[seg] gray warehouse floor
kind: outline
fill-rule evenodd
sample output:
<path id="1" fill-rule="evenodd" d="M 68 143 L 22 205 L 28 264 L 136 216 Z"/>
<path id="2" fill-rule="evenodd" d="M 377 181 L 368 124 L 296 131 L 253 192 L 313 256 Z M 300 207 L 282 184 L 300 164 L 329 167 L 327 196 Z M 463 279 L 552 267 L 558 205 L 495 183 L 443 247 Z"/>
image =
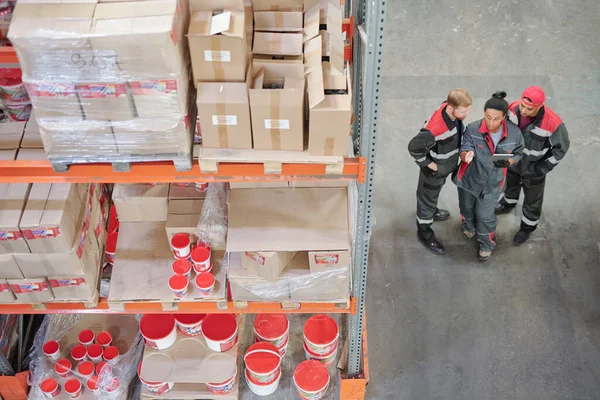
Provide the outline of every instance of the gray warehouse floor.
<path id="1" fill-rule="evenodd" d="M 378 149 L 375 208 L 376 226 L 372 239 L 367 302 L 371 379 L 366 398 L 409 400 L 457 399 L 600 400 L 600 4 L 597 0 L 551 1 L 484 0 L 476 2 L 462 0 L 418 1 L 388 0 L 383 88 Z M 427 252 L 415 239 L 415 193 L 418 169 L 406 151 L 408 142 L 453 87 L 465 87 L 475 98 L 469 121 L 482 118 L 482 105 L 496 89 L 507 90 L 510 100 L 517 99 L 527 85 L 541 85 L 546 91 L 549 105 L 564 119 L 573 144 L 565 160 L 548 176 L 542 224 L 528 243 L 518 248 L 511 243 L 520 221 L 520 214 L 501 215 L 498 230 L 498 249 L 485 265 L 476 260 L 476 246 L 466 243 L 460 233 L 456 186 L 447 182 L 439 205 L 452 211 L 451 220 L 434 225 L 438 238 L 447 246 L 447 255 L 439 257 Z"/>

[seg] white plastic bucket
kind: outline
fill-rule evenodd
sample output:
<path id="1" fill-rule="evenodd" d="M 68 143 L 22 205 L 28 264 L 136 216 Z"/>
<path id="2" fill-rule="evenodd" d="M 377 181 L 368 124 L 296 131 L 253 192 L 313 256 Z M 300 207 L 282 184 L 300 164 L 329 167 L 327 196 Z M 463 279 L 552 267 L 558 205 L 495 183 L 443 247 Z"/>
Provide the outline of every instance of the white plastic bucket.
<path id="1" fill-rule="evenodd" d="M 202 334 L 202 323 L 206 316 L 206 314 L 178 314 L 174 316 L 180 332 L 186 336 L 198 336 Z"/>
<path id="2" fill-rule="evenodd" d="M 174 382 L 153 382 L 147 381 L 141 378 L 141 371 L 142 361 L 138 365 L 138 377 L 143 385 L 147 391 L 156 395 L 160 395 L 165 393 L 172 389 L 174 385 Z"/>
<path id="3" fill-rule="evenodd" d="M 173 275 L 169 280 L 169 287 L 172 291 L 176 298 L 182 298 L 187 296 L 188 292 L 189 282 L 187 277 L 183 275 Z"/>
<path id="4" fill-rule="evenodd" d="M 244 356 L 244 361 L 246 365 L 247 374 L 251 377 L 254 382 L 262 384 L 267 384 L 273 382 L 280 374 L 281 356 L 277 350 L 277 348 L 269 343 L 264 342 L 260 342 L 252 345 L 248 348 Z"/>
<path id="5" fill-rule="evenodd" d="M 212 394 L 219 395 L 224 395 L 230 393 L 233 389 L 235 385 L 235 379 L 237 374 L 237 370 L 233 376 L 233 377 L 226 381 L 221 383 L 206 383 L 208 389 Z"/>
<path id="6" fill-rule="evenodd" d="M 58 396 L 60 392 L 60 388 L 57 381 L 55 379 L 51 378 L 46 378 L 41 382 L 40 387 L 41 390 L 46 398 L 54 398 Z"/>
<path id="7" fill-rule="evenodd" d="M 211 252 L 208 248 L 202 247 L 196 247 L 192 252 L 191 256 L 193 265 L 194 265 L 194 270 L 199 273 L 207 272 L 212 269 L 211 256 Z"/>
<path id="8" fill-rule="evenodd" d="M 204 296 L 208 296 L 212 294 L 214 290 L 215 284 L 215 279 L 213 275 L 209 273 L 200 273 L 195 280 L 195 284 L 200 294 Z"/>
<path id="9" fill-rule="evenodd" d="M 248 374 L 248 370 L 246 370 L 245 375 L 246 381 L 248 386 L 253 393 L 260 396 L 267 396 L 273 394 L 277 389 L 280 381 L 281 375 L 281 369 L 273 382 L 267 383 L 260 383 L 254 382 Z"/>
<path id="10" fill-rule="evenodd" d="M 202 330 L 207 346 L 212 350 L 216 352 L 224 352 L 230 350 L 237 342 L 238 335 L 237 330 L 237 321 L 235 315 L 229 314 L 211 314 L 206 316 L 202 324 Z"/>
<path id="11" fill-rule="evenodd" d="M 178 259 L 172 263 L 172 270 L 175 275 L 180 275 L 185 276 L 188 280 L 191 279 L 192 273 L 192 267 L 190 261 L 186 259 Z"/>
<path id="12" fill-rule="evenodd" d="M 294 371 L 293 379 L 294 385 L 302 399 L 311 400 L 317 400 L 323 398 L 329 386 L 330 378 L 327 368 L 320 362 L 313 360 L 307 360 L 299 364 Z"/>
<path id="13" fill-rule="evenodd" d="M 318 361 L 322 363 L 326 366 L 328 366 L 334 362 L 337 355 L 337 346 L 330 354 L 326 355 L 317 355 L 311 352 L 308 348 L 305 342 L 304 345 L 305 356 L 307 360 L 314 360 Z"/>
<path id="14" fill-rule="evenodd" d="M 66 359 L 58 360 L 54 367 L 54 369 L 58 376 L 62 377 L 60 378 L 65 378 L 69 377 L 72 373 L 72 365 L 70 361 Z"/>
<path id="15" fill-rule="evenodd" d="M 182 233 L 176 233 L 171 239 L 171 246 L 174 251 L 175 255 L 179 258 L 184 258 L 188 257 L 191 251 L 191 240 L 188 234 Z"/>
<path id="16" fill-rule="evenodd" d="M 281 355 L 285 355 L 289 339 L 289 320 L 285 314 L 258 314 L 255 318 L 253 326 L 254 326 L 254 330 L 255 340 L 258 342 L 267 342 L 275 346 Z"/>
<path id="17" fill-rule="evenodd" d="M 43 345 L 43 350 L 45 355 L 50 359 L 55 361 L 59 359 L 60 355 L 60 347 L 57 341 L 52 340 L 47 342 Z"/>
<path id="18" fill-rule="evenodd" d="M 338 345 L 339 327 L 333 318 L 323 314 L 317 314 L 308 319 L 304 326 L 304 341 L 307 347 L 313 354 L 320 355 L 329 355 Z"/>
<path id="19" fill-rule="evenodd" d="M 159 350 L 163 350 L 170 347 L 175 343 L 177 336 L 177 331 L 175 319 L 173 315 L 165 314 L 146 314 L 141 318 L 140 325 L 140 331 L 145 340 L 145 344 L 149 347 Z"/>
<path id="20" fill-rule="evenodd" d="M 89 346 L 87 349 L 87 355 L 90 360 L 95 363 L 102 361 L 104 349 L 103 348 L 100 344 L 96 344 Z"/>

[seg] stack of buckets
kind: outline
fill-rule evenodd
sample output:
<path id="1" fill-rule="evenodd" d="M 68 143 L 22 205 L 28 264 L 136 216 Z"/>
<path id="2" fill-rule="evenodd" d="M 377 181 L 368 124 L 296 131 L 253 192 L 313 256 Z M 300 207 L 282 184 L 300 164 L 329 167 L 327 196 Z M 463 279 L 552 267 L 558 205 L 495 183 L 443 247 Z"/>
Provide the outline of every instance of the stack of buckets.
<path id="1" fill-rule="evenodd" d="M 281 376 L 281 364 L 282 356 L 276 347 L 267 342 L 259 342 L 250 346 L 246 352 L 244 357 L 244 361 L 246 365 L 245 377 L 248 386 L 252 392 L 260 396 L 267 396 L 272 394 L 277 390 Z"/>
<path id="2" fill-rule="evenodd" d="M 171 240 L 171 246 L 175 260 L 172 267 L 173 275 L 169 281 L 169 286 L 177 298 L 187 297 L 190 280 L 194 280 L 195 285 L 200 295 L 208 296 L 213 293 L 215 285 L 215 279 L 211 272 L 213 265 L 211 259 L 211 248 L 206 244 L 200 241 L 194 248 L 189 235 L 185 233 L 176 233 Z M 192 270 L 198 275 L 193 279 Z"/>
<path id="3" fill-rule="evenodd" d="M 318 314 L 309 318 L 305 324 L 304 329 L 304 347 L 305 355 L 307 360 L 315 360 L 320 362 L 327 366 L 334 362 L 337 354 L 338 345 L 339 327 L 334 319 L 326 315 Z"/>

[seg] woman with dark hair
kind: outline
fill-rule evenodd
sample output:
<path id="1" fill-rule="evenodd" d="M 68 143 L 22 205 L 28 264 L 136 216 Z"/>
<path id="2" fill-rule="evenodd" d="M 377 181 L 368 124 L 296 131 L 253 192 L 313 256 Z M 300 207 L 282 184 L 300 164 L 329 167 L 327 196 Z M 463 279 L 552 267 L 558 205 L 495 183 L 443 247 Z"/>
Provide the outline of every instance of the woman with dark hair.
<path id="1" fill-rule="evenodd" d="M 507 167 L 514 165 L 522 158 L 524 145 L 522 133 L 517 126 L 506 118 L 508 113 L 508 103 L 503 99 L 507 96 L 505 92 L 496 92 L 484 105 L 484 118 L 468 125 L 464 134 L 460 150 L 461 163 L 457 173 L 453 179 L 458 188 L 460 212 L 461 210 L 463 236 L 468 240 L 476 239 L 479 243 L 478 259 L 485 262 L 491 255 L 496 246 L 495 237 L 496 223 L 495 206 L 504 188 Z"/>

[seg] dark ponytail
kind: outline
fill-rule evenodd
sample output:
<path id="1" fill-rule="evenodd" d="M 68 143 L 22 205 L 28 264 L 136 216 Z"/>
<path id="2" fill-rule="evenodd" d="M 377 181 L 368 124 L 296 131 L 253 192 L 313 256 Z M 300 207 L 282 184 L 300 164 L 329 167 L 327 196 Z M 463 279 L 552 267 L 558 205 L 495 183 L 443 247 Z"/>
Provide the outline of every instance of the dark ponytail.
<path id="1" fill-rule="evenodd" d="M 502 111 L 505 116 L 508 114 L 508 108 L 509 106 L 505 98 L 507 94 L 503 91 L 496 91 L 489 100 L 487 100 L 484 106 L 484 111 L 488 109 L 494 109 L 500 111 Z"/>

